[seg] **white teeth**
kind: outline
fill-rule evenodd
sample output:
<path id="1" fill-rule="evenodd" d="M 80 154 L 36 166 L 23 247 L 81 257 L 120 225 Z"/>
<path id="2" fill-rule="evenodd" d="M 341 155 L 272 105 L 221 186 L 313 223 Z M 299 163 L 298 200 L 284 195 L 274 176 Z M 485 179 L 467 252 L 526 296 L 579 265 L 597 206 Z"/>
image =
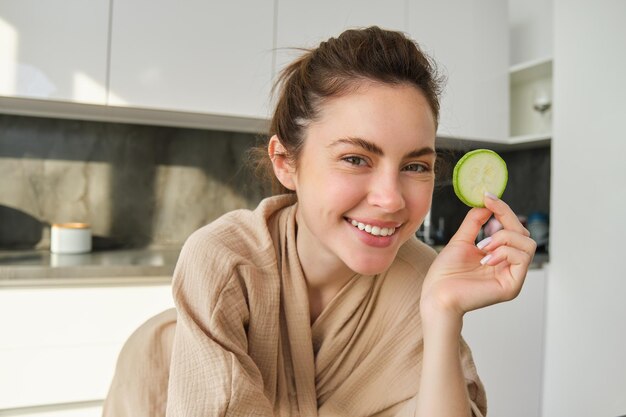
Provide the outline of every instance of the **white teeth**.
<path id="1" fill-rule="evenodd" d="M 356 227 L 360 230 L 364 230 L 369 233 L 375 236 L 380 236 L 384 237 L 394 235 L 396 228 L 389 228 L 385 227 L 373 226 L 359 222 L 355 220 L 351 220 L 351 224 Z"/>

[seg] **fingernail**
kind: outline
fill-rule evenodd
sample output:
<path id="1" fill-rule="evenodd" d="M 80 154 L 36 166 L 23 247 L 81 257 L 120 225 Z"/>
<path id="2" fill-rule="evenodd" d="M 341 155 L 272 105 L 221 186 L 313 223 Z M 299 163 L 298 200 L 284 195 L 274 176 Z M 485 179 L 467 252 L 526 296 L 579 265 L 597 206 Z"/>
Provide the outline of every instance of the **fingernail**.
<path id="1" fill-rule="evenodd" d="M 485 195 L 486 197 L 492 200 L 499 200 L 499 198 L 495 195 L 487 191 L 486 190 Z"/>
<path id="2" fill-rule="evenodd" d="M 492 241 L 492 237 L 487 237 L 479 242 L 476 246 L 477 246 L 477 248 L 482 250 L 485 247 Z"/>
<path id="3" fill-rule="evenodd" d="M 488 254 L 480 260 L 480 264 L 483 265 L 484 265 L 492 258 L 492 254 Z"/>

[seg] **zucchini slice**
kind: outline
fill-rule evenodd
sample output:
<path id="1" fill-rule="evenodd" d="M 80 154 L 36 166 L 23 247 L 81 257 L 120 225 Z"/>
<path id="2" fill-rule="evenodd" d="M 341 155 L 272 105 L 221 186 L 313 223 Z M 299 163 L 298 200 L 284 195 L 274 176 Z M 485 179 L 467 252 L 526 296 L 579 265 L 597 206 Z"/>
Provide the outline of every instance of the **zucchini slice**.
<path id="1" fill-rule="evenodd" d="M 456 163 L 453 173 L 453 185 L 455 193 L 460 200 L 465 204 L 471 207 L 484 207 L 484 196 L 485 192 L 489 192 L 500 198 L 505 190 L 508 179 L 508 170 L 505 162 L 496 152 L 486 149 L 477 149 L 467 153 Z"/>

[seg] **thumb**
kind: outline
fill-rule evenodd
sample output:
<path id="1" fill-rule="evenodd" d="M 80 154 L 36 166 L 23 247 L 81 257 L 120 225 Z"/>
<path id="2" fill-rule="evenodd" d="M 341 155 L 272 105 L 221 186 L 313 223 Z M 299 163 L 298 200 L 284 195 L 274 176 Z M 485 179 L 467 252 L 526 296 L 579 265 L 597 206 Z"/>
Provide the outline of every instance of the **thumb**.
<path id="1" fill-rule="evenodd" d="M 473 244 L 481 228 L 493 214 L 491 210 L 484 208 L 472 208 L 467 214 L 459 228 L 452 238 L 451 237 L 450 242 L 459 241 L 469 242 Z"/>

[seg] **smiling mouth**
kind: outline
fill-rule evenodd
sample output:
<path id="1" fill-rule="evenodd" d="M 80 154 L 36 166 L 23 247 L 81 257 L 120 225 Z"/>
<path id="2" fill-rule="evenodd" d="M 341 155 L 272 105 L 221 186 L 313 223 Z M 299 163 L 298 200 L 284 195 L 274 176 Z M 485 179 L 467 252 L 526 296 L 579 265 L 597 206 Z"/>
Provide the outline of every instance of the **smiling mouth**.
<path id="1" fill-rule="evenodd" d="M 402 225 L 395 227 L 383 227 L 375 226 L 357 221 L 346 217 L 345 219 L 351 224 L 355 227 L 362 231 L 364 231 L 373 236 L 382 237 L 386 237 L 390 236 L 394 234 L 397 228 L 398 228 Z"/>

